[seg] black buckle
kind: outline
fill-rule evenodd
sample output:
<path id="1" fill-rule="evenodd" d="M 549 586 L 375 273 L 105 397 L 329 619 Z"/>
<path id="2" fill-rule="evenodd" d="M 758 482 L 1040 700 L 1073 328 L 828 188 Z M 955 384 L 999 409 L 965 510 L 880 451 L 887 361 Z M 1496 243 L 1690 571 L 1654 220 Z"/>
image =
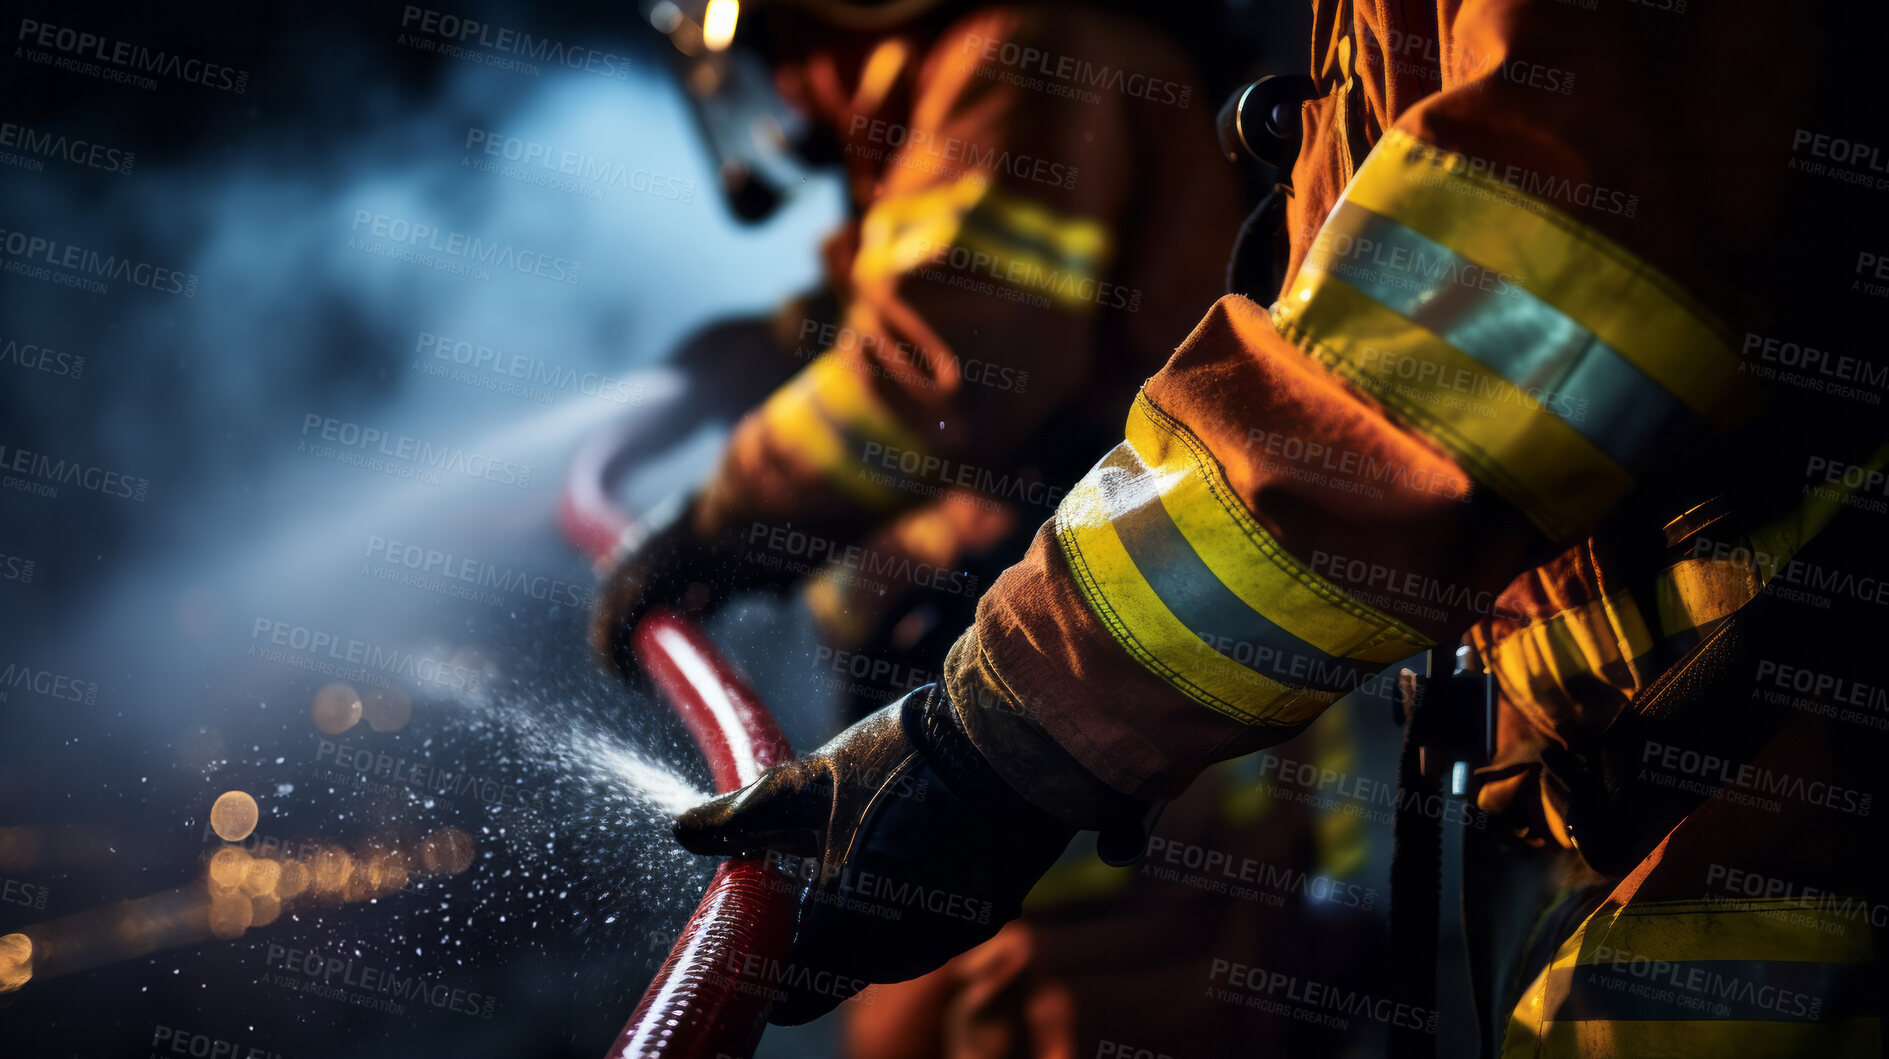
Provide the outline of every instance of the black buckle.
<path id="1" fill-rule="evenodd" d="M 1302 132 L 1299 109 L 1304 102 L 1317 96 L 1316 82 L 1306 75 L 1289 74 L 1264 76 L 1234 93 L 1220 109 L 1216 121 L 1220 147 L 1229 161 L 1238 162 L 1244 157 L 1259 161 L 1283 171 L 1289 171 L 1297 160 Z"/>

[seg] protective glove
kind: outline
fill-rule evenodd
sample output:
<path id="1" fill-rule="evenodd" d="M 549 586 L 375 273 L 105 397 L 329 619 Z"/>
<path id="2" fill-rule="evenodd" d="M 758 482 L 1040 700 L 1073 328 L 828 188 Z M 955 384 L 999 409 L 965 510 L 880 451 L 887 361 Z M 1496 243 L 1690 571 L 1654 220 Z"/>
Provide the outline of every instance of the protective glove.
<path id="1" fill-rule="evenodd" d="M 752 784 L 686 811 L 675 822 L 675 836 L 685 848 L 700 854 L 765 854 L 769 862 L 809 883 L 788 968 L 759 968 L 775 998 L 768 1021 L 793 1026 L 820 1016 L 870 983 L 902 981 L 930 972 L 952 957 L 988 939 L 1020 913 L 1024 896 L 1059 856 L 1077 829 L 1034 807 L 997 775 L 974 747 L 942 686 L 933 683 L 878 711 L 810 755 L 772 768 Z"/>
<path id="2" fill-rule="evenodd" d="M 605 580 L 592 616 L 589 640 L 600 661 L 632 680 L 638 672 L 631 649 L 631 633 L 640 619 L 652 606 L 665 606 L 702 618 L 739 592 L 759 588 L 778 588 L 792 581 L 794 574 L 763 564 L 743 560 L 740 535 L 732 531 L 713 538 L 703 536 L 696 527 L 696 500 L 678 498 L 648 515 L 642 538 L 629 546 Z"/>

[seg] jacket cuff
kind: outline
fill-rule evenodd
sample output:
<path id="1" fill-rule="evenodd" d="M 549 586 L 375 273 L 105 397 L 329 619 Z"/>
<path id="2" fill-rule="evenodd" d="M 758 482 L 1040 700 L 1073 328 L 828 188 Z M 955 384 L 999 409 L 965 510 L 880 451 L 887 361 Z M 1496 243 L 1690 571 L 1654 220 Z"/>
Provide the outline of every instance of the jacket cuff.
<path id="1" fill-rule="evenodd" d="M 1071 754 L 1026 716 L 1005 689 L 985 655 L 974 625 L 963 633 L 947 655 L 943 677 L 946 691 L 971 742 L 999 776 L 1027 801 L 1065 823 L 1081 829 L 1095 830 L 1145 812 L 1149 803 L 1111 788 L 1085 769 Z"/>

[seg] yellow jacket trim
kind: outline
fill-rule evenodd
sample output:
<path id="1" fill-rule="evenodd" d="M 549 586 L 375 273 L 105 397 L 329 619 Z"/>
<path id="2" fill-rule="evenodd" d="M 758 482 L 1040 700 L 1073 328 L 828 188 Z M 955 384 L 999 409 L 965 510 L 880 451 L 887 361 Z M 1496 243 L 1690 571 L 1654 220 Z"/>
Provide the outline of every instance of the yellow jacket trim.
<path id="1" fill-rule="evenodd" d="M 1574 540 L 1630 491 L 1633 477 L 1560 418 L 1508 381 L 1343 281 L 1321 272 L 1303 269 L 1273 315 L 1282 333 L 1400 417 L 1443 445 L 1465 470 L 1509 500 L 1553 540 Z"/>
<path id="2" fill-rule="evenodd" d="M 1070 310 L 1091 311 L 1099 301 L 1086 295 L 1110 260 L 1111 246 L 1107 227 L 1095 219 L 1062 215 L 1037 202 L 993 187 L 987 174 L 972 171 L 946 183 L 883 198 L 868 209 L 861 223 L 861 246 L 852 270 L 856 281 L 867 288 L 929 264 L 968 267 L 979 276 L 1005 282 L 1021 290 L 1037 292 Z M 954 247 L 971 254 L 961 263 Z"/>
<path id="3" fill-rule="evenodd" d="M 840 353 L 829 351 L 818 358 L 765 402 L 760 413 L 772 434 L 841 491 L 874 509 L 891 509 L 909 501 L 910 494 L 870 476 L 865 461 L 866 445 L 873 443 L 907 451 L 927 452 L 926 443 L 880 402 L 863 376 L 843 362 Z"/>
<path id="4" fill-rule="evenodd" d="M 1088 474 L 1060 505 L 1053 522 L 1059 543 L 1088 605 L 1129 655 L 1185 695 L 1243 723 L 1297 724 L 1375 676 L 1381 668 L 1420 649 L 1429 642 L 1413 629 L 1351 598 L 1295 560 L 1247 512 L 1204 445 L 1143 395 L 1133 404 L 1124 441 Z"/>
<path id="5" fill-rule="evenodd" d="M 1395 219 L 1521 286 L 1573 318 L 1721 430 L 1737 425 L 1760 407 L 1763 393 L 1745 375 L 1726 330 L 1674 283 L 1619 246 L 1544 201 L 1515 190 L 1473 170 L 1467 157 L 1428 146 L 1402 130 L 1390 130 L 1346 192 L 1346 199 Z"/>

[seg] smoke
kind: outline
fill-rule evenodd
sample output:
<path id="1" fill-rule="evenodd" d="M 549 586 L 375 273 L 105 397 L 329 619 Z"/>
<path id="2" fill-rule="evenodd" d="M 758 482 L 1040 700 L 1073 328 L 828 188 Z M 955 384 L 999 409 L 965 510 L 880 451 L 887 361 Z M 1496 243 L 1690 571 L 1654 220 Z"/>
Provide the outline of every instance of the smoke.
<path id="1" fill-rule="evenodd" d="M 665 816 L 696 796 L 694 755 L 673 724 L 595 671 L 581 643 L 594 576 L 554 527 L 559 479 L 578 440 L 661 388 L 651 372 L 684 335 L 725 314 L 762 312 L 817 279 L 817 239 L 840 218 L 837 183 L 810 184 L 764 227 L 742 227 L 727 213 L 680 96 L 651 50 L 553 25 L 574 42 L 628 56 L 628 77 L 548 66 L 534 77 L 395 44 L 400 5 L 328 31 L 317 11 L 294 14 L 257 58 L 247 97 L 166 95 L 165 119 L 193 123 L 189 135 L 119 118 L 152 110 L 135 92 L 40 70 L 42 92 L 87 92 L 91 98 L 33 116 L 35 129 L 104 141 L 139 155 L 129 176 L 62 163 L 0 169 L 0 227 L 195 277 L 189 296 L 112 280 L 103 294 L 17 274 L 0 277 L 0 338 L 86 358 L 78 378 L 0 365 L 0 445 L 145 482 L 142 500 L 64 482 L 53 495 L 0 492 L 0 554 L 34 562 L 31 582 L 3 584 L 8 657 L 97 685 L 89 707 L 14 696 L 1 787 L 13 821 L 94 820 L 115 842 L 107 872 L 62 883 L 62 900 L 104 902 L 197 875 L 202 812 L 221 789 L 258 792 L 271 833 L 351 837 L 450 819 L 477 840 L 481 860 L 439 890 L 351 908 L 334 923 L 281 924 L 274 935 L 362 947 L 497 987 L 507 1019 L 473 1028 L 510 1041 L 586 1050 L 624 1013 L 597 1007 L 534 1023 L 529 1010 L 584 971 L 584 995 L 620 998 L 662 953 L 637 930 L 685 916 L 704 864 L 666 843 Z M 375 795 L 321 779 L 309 699 L 325 682 L 367 678 L 413 691 L 411 727 L 336 735 L 399 761 L 546 795 L 544 807 L 442 799 L 377 778 Z M 309 1039 L 356 1054 L 412 1054 L 416 1028 L 383 1022 L 366 1038 L 354 1012 Z M 228 987 L 253 972 L 226 949 L 164 958 Z M 35 1001 L 56 1008 L 85 1002 L 55 981 Z"/>

